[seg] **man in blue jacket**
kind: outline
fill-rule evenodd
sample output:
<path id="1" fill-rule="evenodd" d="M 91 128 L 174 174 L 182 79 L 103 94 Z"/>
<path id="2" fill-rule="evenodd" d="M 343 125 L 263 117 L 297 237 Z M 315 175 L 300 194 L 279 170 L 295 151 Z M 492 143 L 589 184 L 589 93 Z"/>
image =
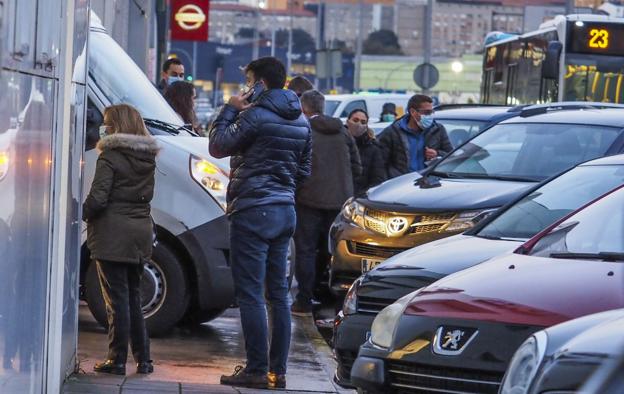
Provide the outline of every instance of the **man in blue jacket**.
<path id="1" fill-rule="evenodd" d="M 277 59 L 270 56 L 252 61 L 245 70 L 249 90 L 230 99 L 214 122 L 209 134 L 210 155 L 218 158 L 231 156 L 231 173 L 227 196 L 230 225 L 230 252 L 232 271 L 241 318 L 247 357 L 246 366 L 237 367 L 233 375 L 221 377 L 221 384 L 255 388 L 267 388 L 270 381 L 271 387 L 284 388 L 286 384 L 285 374 L 291 334 L 290 310 L 287 299 L 288 291 L 286 266 L 289 243 L 296 226 L 295 190 L 311 173 L 311 140 L 309 124 L 303 115 L 299 100 L 293 91 L 283 89 L 286 79 L 285 66 Z M 270 305 L 272 333 L 269 341 L 265 298 Z"/>

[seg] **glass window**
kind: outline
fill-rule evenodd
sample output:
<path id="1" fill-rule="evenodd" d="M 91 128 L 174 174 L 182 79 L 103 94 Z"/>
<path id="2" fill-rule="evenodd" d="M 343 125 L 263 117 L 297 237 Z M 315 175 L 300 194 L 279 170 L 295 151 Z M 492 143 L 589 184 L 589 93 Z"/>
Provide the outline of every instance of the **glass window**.
<path id="1" fill-rule="evenodd" d="M 360 109 L 367 111 L 367 107 L 365 101 L 363 100 L 357 100 L 351 102 L 347 104 L 342 112 L 339 117 L 342 118 L 346 118 L 353 110 Z"/>
<path id="2" fill-rule="evenodd" d="M 608 254 L 616 254 L 620 256 L 610 256 L 617 260 L 624 260 L 624 189 L 620 189 L 579 212 L 571 217 L 539 241 L 532 250 L 532 255 L 543 257 L 572 257 L 583 258 L 569 254 L 585 254 L 584 258 L 593 259 L 609 258 Z"/>
<path id="3" fill-rule="evenodd" d="M 619 133 L 618 129 L 612 127 L 563 124 L 518 123 L 497 125 L 479 135 L 446 158 L 436 168 L 436 172 L 449 173 L 449 176 L 487 178 L 498 177 L 520 180 L 530 180 L 539 181 L 561 172 L 581 162 L 602 156 L 606 153 Z"/>
<path id="4" fill-rule="evenodd" d="M 135 106 L 141 113 L 143 117 L 157 120 L 181 127 L 184 123 L 168 104 L 139 68 L 112 38 L 103 33 L 92 32 L 89 36 L 89 77 L 112 104 L 126 103 Z"/>
<path id="5" fill-rule="evenodd" d="M 337 108 L 340 104 L 340 101 L 334 100 L 326 100 L 325 103 L 325 115 L 330 116 L 334 116 L 335 112 Z"/>
<path id="6" fill-rule="evenodd" d="M 36 67 L 51 73 L 55 71 L 58 65 L 58 61 L 60 38 L 60 23 L 39 23 L 37 29 Z M 40 20 L 61 19 L 61 6 L 59 0 L 47 0 L 39 3 L 38 18 Z"/>
<path id="7" fill-rule="evenodd" d="M 624 184 L 624 166 L 583 166 L 575 168 L 541 187 L 519 201 L 479 231 L 478 236 L 501 238 L 528 239 L 569 213 L 618 186 Z"/>
<path id="8" fill-rule="evenodd" d="M 436 121 L 445 127 L 450 140 L 453 146 L 457 147 L 470 139 L 479 133 L 483 129 L 487 122 L 481 121 L 454 119 L 443 119 L 436 117 Z"/>
<path id="9" fill-rule="evenodd" d="M 36 0 L 22 0 L 15 2 L 15 21 L 19 21 L 19 23 L 13 23 L 14 29 L 14 38 L 12 56 L 15 60 L 25 61 L 34 59 L 34 49 L 33 44 L 35 40 L 36 14 L 33 10 L 36 10 Z"/>
<path id="10" fill-rule="evenodd" d="M 566 74 L 564 77 L 564 100 L 572 100 L 606 102 L 620 103 L 624 102 L 622 95 L 622 79 L 624 75 L 624 68 L 619 57 L 615 57 L 591 55 L 578 55 L 568 55 L 566 59 Z"/>

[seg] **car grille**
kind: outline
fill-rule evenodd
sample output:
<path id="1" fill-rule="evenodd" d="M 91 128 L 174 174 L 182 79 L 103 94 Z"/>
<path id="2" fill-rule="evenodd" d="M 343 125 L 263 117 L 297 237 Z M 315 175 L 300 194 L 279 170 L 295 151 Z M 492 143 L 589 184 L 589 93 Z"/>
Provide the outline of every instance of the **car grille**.
<path id="1" fill-rule="evenodd" d="M 340 368 L 340 376 L 346 380 L 350 380 L 351 374 L 351 369 L 357 356 L 357 352 L 345 351 L 339 350 L 341 351 L 336 351 L 336 355 L 338 363 L 338 367 Z"/>
<path id="2" fill-rule="evenodd" d="M 370 314 L 376 314 L 378 313 L 387 306 L 395 302 L 397 300 L 380 298 L 362 296 L 358 296 L 357 303 L 357 310 L 359 313 Z"/>
<path id="3" fill-rule="evenodd" d="M 404 251 L 409 248 L 404 248 L 388 247 L 372 245 L 358 242 L 348 241 L 348 248 L 350 253 L 365 256 L 385 258 L 389 258 Z"/>
<path id="4" fill-rule="evenodd" d="M 371 230 L 382 234 L 386 234 L 386 223 L 390 216 L 387 212 L 371 209 L 366 209 L 364 218 L 365 227 Z"/>
<path id="5" fill-rule="evenodd" d="M 480 394 L 498 393 L 499 387 L 502 380 L 502 373 L 476 371 L 461 369 L 435 367 L 391 361 L 387 363 L 387 368 L 389 376 L 389 384 L 395 389 L 397 393 L 458 393 L 467 394 L 471 393 Z"/>
<path id="6" fill-rule="evenodd" d="M 445 213 L 443 214 L 436 214 L 422 215 L 415 218 L 414 222 L 411 226 L 411 233 L 416 234 L 428 233 L 433 232 L 437 232 L 441 230 L 451 223 L 451 221 L 455 218 L 456 214 L 452 213 Z"/>

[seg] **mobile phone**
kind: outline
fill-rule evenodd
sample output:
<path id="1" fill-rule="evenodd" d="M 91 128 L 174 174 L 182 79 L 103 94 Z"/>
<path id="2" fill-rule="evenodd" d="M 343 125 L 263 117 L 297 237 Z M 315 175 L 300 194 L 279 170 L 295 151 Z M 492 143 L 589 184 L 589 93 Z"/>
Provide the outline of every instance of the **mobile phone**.
<path id="1" fill-rule="evenodd" d="M 252 95 L 248 98 L 249 103 L 255 102 L 258 98 L 264 91 L 264 86 L 262 82 L 257 82 L 251 87 L 250 91 L 252 91 Z"/>

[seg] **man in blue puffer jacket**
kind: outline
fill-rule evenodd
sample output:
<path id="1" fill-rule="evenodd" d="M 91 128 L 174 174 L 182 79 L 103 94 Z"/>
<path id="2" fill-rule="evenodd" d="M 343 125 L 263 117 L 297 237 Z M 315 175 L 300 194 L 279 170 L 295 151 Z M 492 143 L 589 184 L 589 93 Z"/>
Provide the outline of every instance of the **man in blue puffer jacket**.
<path id="1" fill-rule="evenodd" d="M 210 155 L 218 158 L 231 156 L 231 173 L 227 196 L 228 206 L 227 211 L 230 217 L 230 252 L 232 271 L 241 318 L 247 357 L 246 367 L 237 367 L 233 375 L 221 377 L 221 384 L 255 388 L 267 388 L 270 382 L 272 388 L 284 388 L 286 384 L 285 374 L 291 334 L 290 310 L 287 299 L 288 289 L 286 268 L 289 243 L 296 227 L 295 190 L 311 173 L 311 144 L 310 127 L 302 112 L 299 100 L 294 92 L 283 89 L 286 78 L 285 66 L 277 59 L 270 56 L 252 61 L 245 69 L 248 91 L 230 99 L 213 124 L 209 134 Z M 270 306 L 272 334 L 269 342 L 265 299 L 265 282 L 266 286 L 266 299 Z"/>

